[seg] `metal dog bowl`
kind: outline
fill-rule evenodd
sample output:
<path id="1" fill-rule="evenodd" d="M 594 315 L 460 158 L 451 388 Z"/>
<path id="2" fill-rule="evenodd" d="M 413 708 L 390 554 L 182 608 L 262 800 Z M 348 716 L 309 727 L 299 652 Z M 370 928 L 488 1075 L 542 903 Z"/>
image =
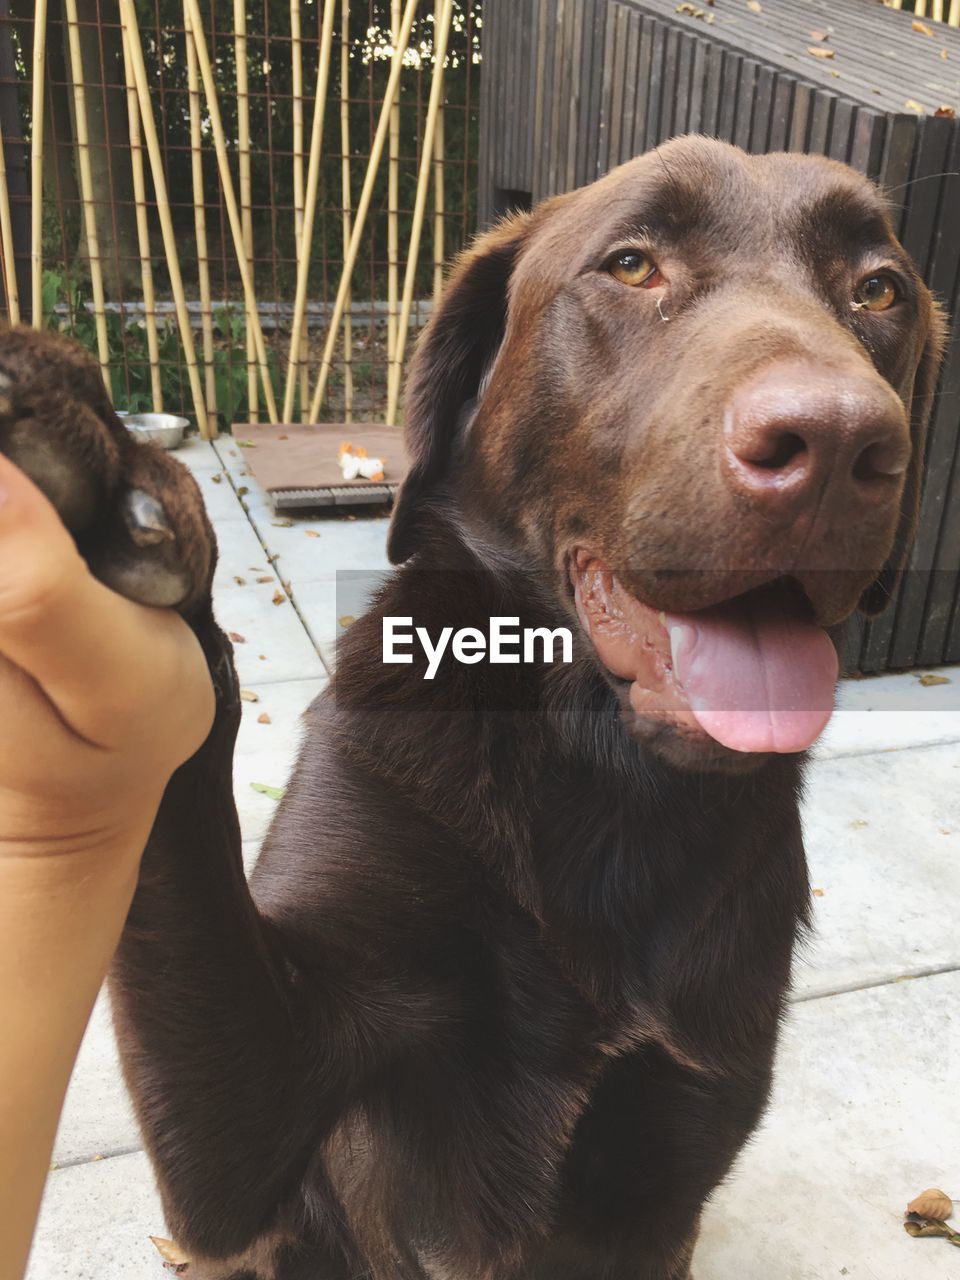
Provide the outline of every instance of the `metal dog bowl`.
<path id="1" fill-rule="evenodd" d="M 147 412 L 121 415 L 123 421 L 137 439 L 142 442 L 153 444 L 168 450 L 176 449 L 182 443 L 185 429 L 189 424 L 186 418 L 166 413 Z"/>

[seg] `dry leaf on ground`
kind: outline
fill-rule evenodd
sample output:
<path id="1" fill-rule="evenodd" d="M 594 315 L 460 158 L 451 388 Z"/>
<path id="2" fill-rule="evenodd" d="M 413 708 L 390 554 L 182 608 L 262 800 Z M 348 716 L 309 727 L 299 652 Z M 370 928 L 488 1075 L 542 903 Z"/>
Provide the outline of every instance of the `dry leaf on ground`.
<path id="1" fill-rule="evenodd" d="M 258 575 L 256 578 L 256 582 L 259 584 L 269 583 L 273 581 L 273 575 L 269 574 L 264 575 Z"/>
<path id="2" fill-rule="evenodd" d="M 264 712 L 257 717 L 257 722 L 261 724 L 269 724 L 272 722 L 270 717 L 268 713 Z"/>
<path id="3" fill-rule="evenodd" d="M 307 536 L 313 538 L 318 538 L 322 535 L 316 530 L 308 529 L 304 531 Z"/>
<path id="4" fill-rule="evenodd" d="M 952 1215 L 953 1205 L 951 1198 L 938 1188 L 929 1188 L 921 1193 L 908 1204 L 906 1212 L 929 1220 L 944 1221 Z"/>
<path id="5" fill-rule="evenodd" d="M 952 106 L 946 105 L 939 105 L 932 115 L 939 118 L 956 118 L 956 111 Z"/>
<path id="6" fill-rule="evenodd" d="M 338 620 L 340 626 L 345 629 L 354 623 L 356 619 L 353 615 L 343 615 Z"/>
<path id="7" fill-rule="evenodd" d="M 286 596 L 281 590 L 277 589 L 274 593 L 272 599 L 272 603 L 275 605 L 280 605 L 286 601 Z"/>
<path id="8" fill-rule="evenodd" d="M 231 630 L 228 634 L 230 640 L 236 644 L 246 643 L 246 638 L 241 634 Z"/>
<path id="9" fill-rule="evenodd" d="M 754 13 L 762 13 L 762 6 L 759 0 L 747 0 L 747 8 Z"/>
<path id="10" fill-rule="evenodd" d="M 241 700 L 254 703 L 259 701 L 259 694 L 251 690 L 240 689 L 240 696 Z"/>
<path id="11" fill-rule="evenodd" d="M 284 528 L 293 527 L 294 521 L 288 518 L 281 518 L 270 521 L 273 527 Z"/>
<path id="12" fill-rule="evenodd" d="M 216 484 L 221 483 L 222 479 L 222 473 L 216 473 L 211 476 L 211 481 Z"/>
<path id="13" fill-rule="evenodd" d="M 235 575 L 234 578 L 234 582 L 238 585 L 246 585 L 246 579 L 241 576 Z"/>
<path id="14" fill-rule="evenodd" d="M 918 677 L 919 683 L 925 687 L 929 687 L 950 684 L 951 682 L 950 678 L 944 676 L 931 673 L 926 673 Z"/>
<path id="15" fill-rule="evenodd" d="M 916 19 L 912 21 L 912 31 L 925 35 L 925 36 L 932 37 L 934 33 L 932 28 L 926 24 Z"/>
<path id="16" fill-rule="evenodd" d="M 907 99 L 904 104 L 905 108 L 918 114 L 924 114 L 924 107 L 918 101 L 911 99 Z"/>
<path id="17" fill-rule="evenodd" d="M 835 50 L 821 46 L 809 46 L 807 52 L 813 56 L 824 59 L 833 59 L 835 56 Z"/>

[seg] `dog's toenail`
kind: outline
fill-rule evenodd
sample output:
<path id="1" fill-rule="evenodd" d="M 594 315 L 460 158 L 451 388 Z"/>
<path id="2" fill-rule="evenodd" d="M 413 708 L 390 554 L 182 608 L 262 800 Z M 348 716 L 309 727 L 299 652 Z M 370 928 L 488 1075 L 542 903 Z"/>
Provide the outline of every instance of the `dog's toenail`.
<path id="1" fill-rule="evenodd" d="M 159 502 L 143 490 L 134 489 L 127 494 L 124 500 L 123 510 L 125 522 L 135 543 L 140 546 L 154 545 L 164 541 L 173 541 L 174 535 L 162 507 Z"/>

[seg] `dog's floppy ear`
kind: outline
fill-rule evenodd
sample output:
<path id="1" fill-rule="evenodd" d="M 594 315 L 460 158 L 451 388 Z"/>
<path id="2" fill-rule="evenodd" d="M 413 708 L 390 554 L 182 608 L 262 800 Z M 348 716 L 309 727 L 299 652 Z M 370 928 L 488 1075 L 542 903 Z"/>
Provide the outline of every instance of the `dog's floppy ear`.
<path id="1" fill-rule="evenodd" d="M 518 214 L 508 218 L 482 237 L 464 254 L 454 270 L 438 307 L 418 342 L 408 378 L 405 402 L 405 437 L 411 467 L 400 488 L 394 508 L 387 547 L 390 560 L 397 564 L 409 558 L 416 549 L 424 504 L 447 468 L 462 408 L 477 395 L 485 372 L 492 363 L 502 339 L 506 320 L 510 275 L 532 220 L 529 214 Z"/>
<path id="2" fill-rule="evenodd" d="M 921 497 L 926 431 L 934 400 L 946 336 L 946 322 L 942 309 L 930 298 L 927 333 L 913 385 L 910 420 L 913 449 L 901 503 L 900 520 L 891 554 L 880 573 L 861 596 L 859 610 L 872 618 L 882 612 L 891 601 L 907 562 L 917 529 Z"/>

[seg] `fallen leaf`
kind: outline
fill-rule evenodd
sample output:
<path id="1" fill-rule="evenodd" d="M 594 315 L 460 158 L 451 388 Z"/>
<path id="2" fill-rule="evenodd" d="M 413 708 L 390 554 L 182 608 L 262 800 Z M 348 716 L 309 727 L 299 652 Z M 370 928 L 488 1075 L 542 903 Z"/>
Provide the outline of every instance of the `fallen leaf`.
<path id="1" fill-rule="evenodd" d="M 705 22 L 709 25 L 713 25 L 715 21 L 715 13 L 709 13 L 706 15 Z M 708 0 L 708 3 L 713 3 L 713 0 Z"/>
<path id="2" fill-rule="evenodd" d="M 288 518 L 282 518 L 271 521 L 272 527 L 285 528 L 292 527 L 294 522 Z"/>
<path id="3" fill-rule="evenodd" d="M 813 888 L 812 891 L 813 896 L 820 898 L 824 897 L 824 890 L 821 888 Z"/>
<path id="4" fill-rule="evenodd" d="M 810 37 L 817 41 L 828 41 L 830 33 L 814 29 L 810 31 Z"/>
<path id="5" fill-rule="evenodd" d="M 286 787 L 278 787 L 256 782 L 251 782 L 250 787 L 257 792 L 266 795 L 274 800 L 279 801 L 285 793 Z"/>
<path id="6" fill-rule="evenodd" d="M 259 660 L 267 660 L 267 658 L 265 654 L 260 654 L 259 656 L 258 654 Z"/>
<path id="7" fill-rule="evenodd" d="M 273 577 L 270 573 L 265 575 L 257 575 L 256 581 L 258 584 L 269 583 L 273 581 Z"/>
<path id="8" fill-rule="evenodd" d="M 269 724 L 272 722 L 269 714 L 263 711 L 257 718 L 257 722 L 261 724 Z"/>
<path id="9" fill-rule="evenodd" d="M 343 615 L 337 620 L 340 626 L 345 629 L 352 625 L 356 620 L 354 615 Z"/>
<path id="10" fill-rule="evenodd" d="M 234 582 L 238 585 L 246 585 L 246 579 L 240 576 L 236 575 L 234 577 Z"/>
<path id="11" fill-rule="evenodd" d="M 228 635 L 231 641 L 236 644 L 246 643 L 246 639 L 242 634 L 232 631 L 228 633 Z"/>
<path id="12" fill-rule="evenodd" d="M 275 563 L 280 557 L 279 553 L 269 554 L 266 558 L 270 564 Z"/>
<path id="13" fill-rule="evenodd" d="M 924 107 L 916 101 L 912 99 L 907 99 L 904 104 L 905 108 L 918 114 L 924 114 Z"/>
<path id="14" fill-rule="evenodd" d="M 747 0 L 747 8 L 751 11 L 758 14 L 762 12 L 762 6 L 759 0 Z"/>
<path id="15" fill-rule="evenodd" d="M 823 59 L 833 59 L 835 56 L 835 50 L 821 46 L 811 46 L 806 50 L 810 55 Z"/>
<path id="16" fill-rule="evenodd" d="M 249 493 L 248 487 L 244 486 L 240 486 L 237 490 L 238 496 L 243 497 Z"/>
<path id="17" fill-rule="evenodd" d="M 319 532 L 311 529 L 304 530 L 306 536 L 313 538 L 318 538 L 321 536 Z"/>
<path id="18" fill-rule="evenodd" d="M 921 1193 L 908 1204 L 906 1212 L 929 1220 L 944 1221 L 951 1216 L 953 1209 L 953 1202 L 942 1190 L 935 1188 L 929 1188 Z"/>
<path id="19" fill-rule="evenodd" d="M 237 440 L 236 443 L 241 448 L 255 448 L 256 446 L 255 442 L 247 440 Z"/>
<path id="20" fill-rule="evenodd" d="M 222 473 L 216 473 L 211 476 L 211 481 L 216 484 L 220 484 L 222 480 Z"/>
<path id="21" fill-rule="evenodd" d="M 940 51 L 940 55 L 941 59 L 946 60 L 949 58 L 949 52 L 947 47 L 943 47 Z"/>
<path id="22" fill-rule="evenodd" d="M 285 594 L 278 588 L 274 593 L 272 599 L 272 603 L 275 605 L 279 605 L 285 602 L 286 598 Z"/>
<path id="23" fill-rule="evenodd" d="M 951 680 L 947 677 L 930 673 L 926 673 L 918 677 L 920 684 L 925 687 L 937 686 L 950 684 Z"/>
<path id="24" fill-rule="evenodd" d="M 172 1241 L 154 1236 L 149 1236 L 152 1242 L 163 1260 L 164 1267 L 178 1275 L 186 1273 L 190 1265 L 189 1260 L 180 1248 Z"/>
<path id="25" fill-rule="evenodd" d="M 956 111 L 952 106 L 946 105 L 940 105 L 933 113 L 934 117 L 941 118 L 956 118 Z"/>
<path id="26" fill-rule="evenodd" d="M 862 819 L 854 819 L 849 824 L 850 828 L 859 829 L 869 827 L 869 821 Z"/>
<path id="27" fill-rule="evenodd" d="M 932 37 L 934 33 L 932 28 L 926 24 L 918 20 L 914 19 L 911 25 L 913 31 L 926 36 Z"/>
<path id="28" fill-rule="evenodd" d="M 947 1239 L 950 1244 L 960 1247 L 960 1233 L 954 1231 L 942 1222 L 919 1218 L 913 1215 L 903 1224 L 906 1232 L 914 1238 L 933 1237 L 942 1237 Z"/>
<path id="29" fill-rule="evenodd" d="M 259 702 L 259 694 L 254 691 L 241 689 L 240 692 L 240 696 L 241 700 L 254 703 Z"/>

